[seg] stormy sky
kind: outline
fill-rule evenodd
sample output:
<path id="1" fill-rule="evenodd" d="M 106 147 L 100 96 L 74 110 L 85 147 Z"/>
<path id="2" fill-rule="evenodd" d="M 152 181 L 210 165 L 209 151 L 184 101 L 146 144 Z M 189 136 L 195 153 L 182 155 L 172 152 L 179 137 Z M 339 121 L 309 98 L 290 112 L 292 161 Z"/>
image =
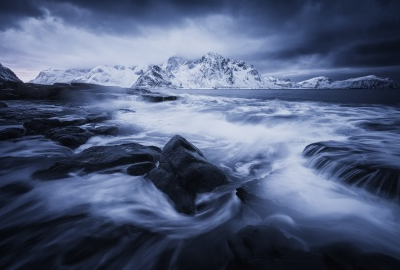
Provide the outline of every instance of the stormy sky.
<path id="1" fill-rule="evenodd" d="M 112 0 L 0 0 L 0 63 L 14 70 L 20 78 L 26 81 L 35 77 L 39 71 L 48 68 L 89 68 L 105 64 L 139 65 L 150 64 L 161 64 L 174 55 L 194 59 L 210 51 L 217 52 L 232 59 L 243 60 L 254 65 L 263 74 L 289 78 L 296 81 L 320 75 L 328 76 L 334 79 L 341 79 L 372 74 L 391 78 L 400 83 L 400 1 L 396 0 L 279 0 Z"/>

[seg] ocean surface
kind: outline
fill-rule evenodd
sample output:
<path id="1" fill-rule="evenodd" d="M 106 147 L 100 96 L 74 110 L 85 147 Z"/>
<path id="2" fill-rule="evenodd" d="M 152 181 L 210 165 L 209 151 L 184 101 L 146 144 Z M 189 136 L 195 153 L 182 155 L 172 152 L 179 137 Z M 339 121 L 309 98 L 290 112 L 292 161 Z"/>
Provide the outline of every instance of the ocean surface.
<path id="1" fill-rule="evenodd" d="M 350 241 L 366 251 L 379 252 L 400 259 L 400 188 L 390 193 L 369 190 L 368 183 L 350 184 L 341 181 L 340 166 L 321 166 L 303 155 L 304 148 L 313 143 L 328 142 L 342 145 L 356 154 L 336 157 L 348 167 L 364 158 L 372 167 L 379 166 L 395 172 L 400 171 L 400 90 L 360 90 L 346 89 L 324 90 L 163 90 L 159 92 L 177 95 L 179 100 L 151 104 L 129 95 L 120 95 L 116 99 L 73 105 L 85 108 L 94 107 L 112 111 L 114 117 L 107 122 L 126 130 L 122 136 L 94 136 L 85 144 L 74 150 L 75 154 L 95 145 L 113 145 L 132 142 L 163 147 L 172 136 L 178 133 L 199 148 L 208 160 L 222 169 L 228 177 L 230 184 L 197 197 L 197 204 L 208 206 L 191 217 L 176 212 L 166 196 L 143 177 L 134 177 L 122 173 L 81 175 L 74 174 L 65 179 L 46 181 L 32 180 L 31 173 L 42 167 L 41 157 L 71 155 L 70 150 L 40 136 L 0 142 L 0 157 L 4 161 L 0 168 L 0 189 L 16 181 L 32 186 L 31 190 L 17 194 L 0 193 L 0 264 L 2 269 L 124 269 L 224 269 L 233 256 L 227 245 L 228 237 L 247 225 L 273 224 L 283 228 L 309 248 L 344 241 Z M 258 212 L 243 204 L 236 195 L 236 188 L 247 184 L 262 203 L 257 206 Z M 10 107 L 30 107 L 59 110 L 71 104 L 24 101 L 8 101 Z M 25 164 L 15 161 L 22 157 L 31 159 Z"/>

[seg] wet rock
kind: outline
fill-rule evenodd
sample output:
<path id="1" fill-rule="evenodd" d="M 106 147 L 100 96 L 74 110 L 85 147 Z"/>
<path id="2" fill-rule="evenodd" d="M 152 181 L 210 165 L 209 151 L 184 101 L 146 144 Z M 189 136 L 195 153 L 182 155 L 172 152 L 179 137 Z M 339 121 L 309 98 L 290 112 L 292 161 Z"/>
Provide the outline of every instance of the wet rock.
<path id="1" fill-rule="evenodd" d="M 0 131 L 0 140 L 6 140 L 18 138 L 23 137 L 25 134 L 25 129 L 21 128 L 7 128 L 5 129 Z"/>
<path id="2" fill-rule="evenodd" d="M 119 128 L 115 126 L 98 126 L 100 127 L 91 128 L 90 131 L 95 134 L 98 135 L 103 135 L 114 136 L 118 135 L 119 131 Z"/>
<path id="3" fill-rule="evenodd" d="M 4 195 L 12 196 L 16 196 L 24 194 L 32 190 L 33 188 L 32 186 L 26 183 L 20 182 L 13 182 L 1 187 L 0 188 L 0 193 Z"/>
<path id="4" fill-rule="evenodd" d="M 0 102 L 0 108 L 5 108 L 9 106 L 5 103 L 3 102 L 2 102 Z"/>
<path id="5" fill-rule="evenodd" d="M 61 125 L 60 120 L 56 119 L 40 118 L 36 119 L 30 120 L 24 122 L 23 126 L 24 126 L 27 132 L 27 135 L 34 135 L 41 134 L 47 130 L 53 128 L 62 126 Z"/>
<path id="6" fill-rule="evenodd" d="M 127 168 L 127 172 L 129 175 L 136 176 L 143 175 L 149 172 L 156 167 L 154 163 L 154 162 L 149 161 L 145 161 L 143 162 L 139 162 L 134 164 Z"/>
<path id="7" fill-rule="evenodd" d="M 294 237 L 283 232 L 278 228 L 274 226 L 248 226 L 231 236 L 228 240 L 228 244 L 237 262 L 237 269 L 324 269 L 322 260 L 319 256 L 306 252 L 301 242 Z"/>
<path id="8" fill-rule="evenodd" d="M 195 210 L 194 201 L 196 193 L 209 192 L 218 187 L 228 183 L 226 176 L 219 168 L 207 161 L 201 151 L 181 136 L 176 135 L 164 146 L 162 154 L 160 158 L 160 163 L 158 167 L 150 172 L 147 177 L 162 191 L 167 194 L 174 203 L 177 210 L 187 214 L 193 214 Z"/>
<path id="9" fill-rule="evenodd" d="M 86 117 L 87 121 L 91 123 L 97 123 L 112 119 L 111 118 L 111 115 L 107 113 L 91 113 L 93 114 L 88 114 Z"/>
<path id="10" fill-rule="evenodd" d="M 366 253 L 351 243 L 337 243 L 306 249 L 298 238 L 285 231 L 277 227 L 269 225 L 261 225 L 257 226 L 248 226 L 240 230 L 228 239 L 228 245 L 234 256 L 235 260 L 229 264 L 228 269 L 255 270 L 260 269 L 307 269 L 326 270 L 347 269 L 351 270 L 372 269 L 385 269 L 390 270 L 399 269 L 400 262 L 392 257 L 377 253 Z"/>
<path id="11" fill-rule="evenodd" d="M 158 161 L 161 150 L 155 147 L 149 147 L 134 143 L 129 144 L 125 144 L 112 146 L 97 146 L 86 149 L 80 153 L 64 159 L 56 163 L 48 169 L 38 171 L 33 174 L 33 177 L 38 179 L 49 180 L 63 178 L 67 177 L 70 172 L 77 172 L 85 174 L 92 172 L 99 171 L 123 165 L 132 164 L 145 161 L 157 162 Z"/>
<path id="12" fill-rule="evenodd" d="M 155 93 L 146 93 L 148 94 L 143 94 L 141 95 L 143 99 L 144 100 L 150 102 L 158 102 L 169 101 L 173 101 L 178 99 L 177 96 L 172 96 Z"/>
<path id="13" fill-rule="evenodd" d="M 85 130 L 79 127 L 73 126 L 69 126 L 71 127 L 54 128 L 47 130 L 44 134 L 46 138 L 56 141 L 65 146 L 72 148 L 76 148 L 83 144 L 87 142 L 87 141 L 93 134 L 88 132 Z"/>
<path id="14" fill-rule="evenodd" d="M 385 148 L 380 148 L 375 145 L 370 145 L 365 143 L 354 141 L 342 142 L 331 141 L 310 144 L 304 150 L 302 155 L 309 159 L 307 164 L 329 177 L 349 185 L 359 187 L 386 198 L 400 198 L 400 156 L 393 154 Z"/>

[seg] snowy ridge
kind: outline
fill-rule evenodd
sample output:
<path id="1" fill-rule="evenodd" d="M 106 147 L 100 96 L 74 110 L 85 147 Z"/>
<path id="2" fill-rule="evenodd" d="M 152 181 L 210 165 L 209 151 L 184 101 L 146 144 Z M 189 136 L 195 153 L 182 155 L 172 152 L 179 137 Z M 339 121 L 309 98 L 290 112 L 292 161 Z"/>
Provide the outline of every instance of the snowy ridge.
<path id="1" fill-rule="evenodd" d="M 296 83 L 289 80 L 274 77 L 266 75 L 262 76 L 254 66 L 241 61 L 232 60 L 219 54 L 210 52 L 198 59 L 190 60 L 175 56 L 168 59 L 164 64 L 158 65 L 152 65 L 144 67 L 136 66 L 111 66 L 105 65 L 96 67 L 90 70 L 72 69 L 62 70 L 50 69 L 40 72 L 38 76 L 30 82 L 41 84 L 53 84 L 58 82 L 65 83 L 76 82 L 96 84 L 108 86 L 130 87 L 144 89 L 176 88 L 193 89 L 229 88 L 256 89 L 310 88 L 315 89 L 360 88 L 398 88 L 394 81 L 387 78 L 381 78 L 373 75 L 345 80 L 339 81 L 334 81 L 327 77 L 322 76 L 313 78 Z"/>
<path id="2" fill-rule="evenodd" d="M 28 82 L 32 83 L 39 84 L 51 85 L 55 83 L 69 83 L 76 78 L 85 74 L 90 70 L 86 69 L 51 69 L 51 68 L 40 72 L 38 76 L 34 79 Z"/>
<path id="3" fill-rule="evenodd" d="M 85 83 L 98 84 L 108 86 L 131 87 L 144 72 L 144 68 L 137 66 L 128 67 L 119 65 L 113 66 L 103 65 L 105 66 L 99 66 L 94 68 L 85 74 L 78 77 L 73 78 L 70 82 L 78 82 Z"/>
<path id="4" fill-rule="evenodd" d="M 12 82 L 22 82 L 16 75 L 13 71 L 8 68 L 4 66 L 0 63 L 0 83 L 1 81 Z"/>
<path id="5" fill-rule="evenodd" d="M 294 88 L 307 88 L 330 89 L 389 89 L 398 88 L 395 82 L 387 78 L 381 78 L 374 75 L 370 75 L 368 76 L 353 78 L 349 79 L 340 81 L 333 81 L 326 77 L 317 77 L 294 84 Z"/>
<path id="6" fill-rule="evenodd" d="M 261 78 L 257 70 L 251 65 L 249 65 L 242 61 L 233 61 L 218 54 L 214 53 L 208 53 L 199 59 L 193 60 L 188 60 L 178 57 L 172 57 L 168 59 L 167 63 L 157 66 L 158 72 L 154 72 L 154 67 L 146 71 L 142 76 L 132 87 L 137 88 L 158 88 L 162 87 L 175 88 L 186 88 L 190 89 L 195 88 L 264 88 Z"/>
<path id="7" fill-rule="evenodd" d="M 296 83 L 293 86 L 297 88 L 319 88 L 317 89 L 326 88 L 330 88 L 329 86 L 331 85 L 332 81 L 330 78 L 322 76 L 320 76 L 318 77 L 312 78 L 307 80 Z"/>

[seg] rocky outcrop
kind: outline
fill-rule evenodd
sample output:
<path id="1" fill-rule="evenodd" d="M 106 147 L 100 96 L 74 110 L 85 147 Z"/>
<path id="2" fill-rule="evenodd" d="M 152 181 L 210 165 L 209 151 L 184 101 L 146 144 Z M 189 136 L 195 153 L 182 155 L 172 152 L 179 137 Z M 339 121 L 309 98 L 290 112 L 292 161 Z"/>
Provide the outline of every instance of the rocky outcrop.
<path id="1" fill-rule="evenodd" d="M 35 172 L 32 177 L 44 180 L 53 180 L 68 177 L 68 174 L 74 172 L 79 172 L 85 174 L 98 171 L 102 171 L 120 166 L 132 164 L 146 161 L 157 162 L 159 158 L 160 150 L 155 147 L 149 147 L 134 143 L 126 144 L 110 146 L 97 146 L 86 149 L 80 153 L 64 159 L 56 163 L 49 168 Z"/>
<path id="2" fill-rule="evenodd" d="M 187 214 L 192 214 L 196 211 L 194 202 L 197 193 L 209 192 L 218 187 L 228 183 L 227 179 L 224 173 L 214 165 L 207 161 L 201 151 L 181 136 L 176 135 L 165 145 L 160 156 L 160 161 L 158 167 L 149 172 L 147 178 L 154 183 L 155 186 L 168 195 L 174 204 L 176 209 L 180 212 Z"/>
<path id="3" fill-rule="evenodd" d="M 365 189 L 373 193 L 386 198 L 392 198 L 396 199 L 400 198 L 400 159 L 398 155 L 392 154 L 388 151 L 369 144 L 362 142 L 362 138 L 355 139 L 347 142 L 333 141 L 319 142 L 308 145 L 304 150 L 303 154 L 308 160 L 308 165 L 328 177 L 349 185 Z M 367 138 L 366 142 L 371 141 L 371 138 Z"/>
<path id="4" fill-rule="evenodd" d="M 89 123 L 99 123 L 104 121 L 110 119 L 110 115 L 106 113 L 92 113 L 83 118 L 79 118 L 67 120 L 60 120 L 56 118 L 36 118 L 26 121 L 23 125 L 27 131 L 27 135 L 43 135 L 47 138 L 56 141 L 65 146 L 72 148 L 76 148 L 85 143 L 86 143 L 89 138 L 95 135 L 111 135 L 115 136 L 118 132 L 118 128 L 114 127 L 101 126 L 101 127 L 90 128 L 87 130 L 80 127 L 79 126 Z"/>

